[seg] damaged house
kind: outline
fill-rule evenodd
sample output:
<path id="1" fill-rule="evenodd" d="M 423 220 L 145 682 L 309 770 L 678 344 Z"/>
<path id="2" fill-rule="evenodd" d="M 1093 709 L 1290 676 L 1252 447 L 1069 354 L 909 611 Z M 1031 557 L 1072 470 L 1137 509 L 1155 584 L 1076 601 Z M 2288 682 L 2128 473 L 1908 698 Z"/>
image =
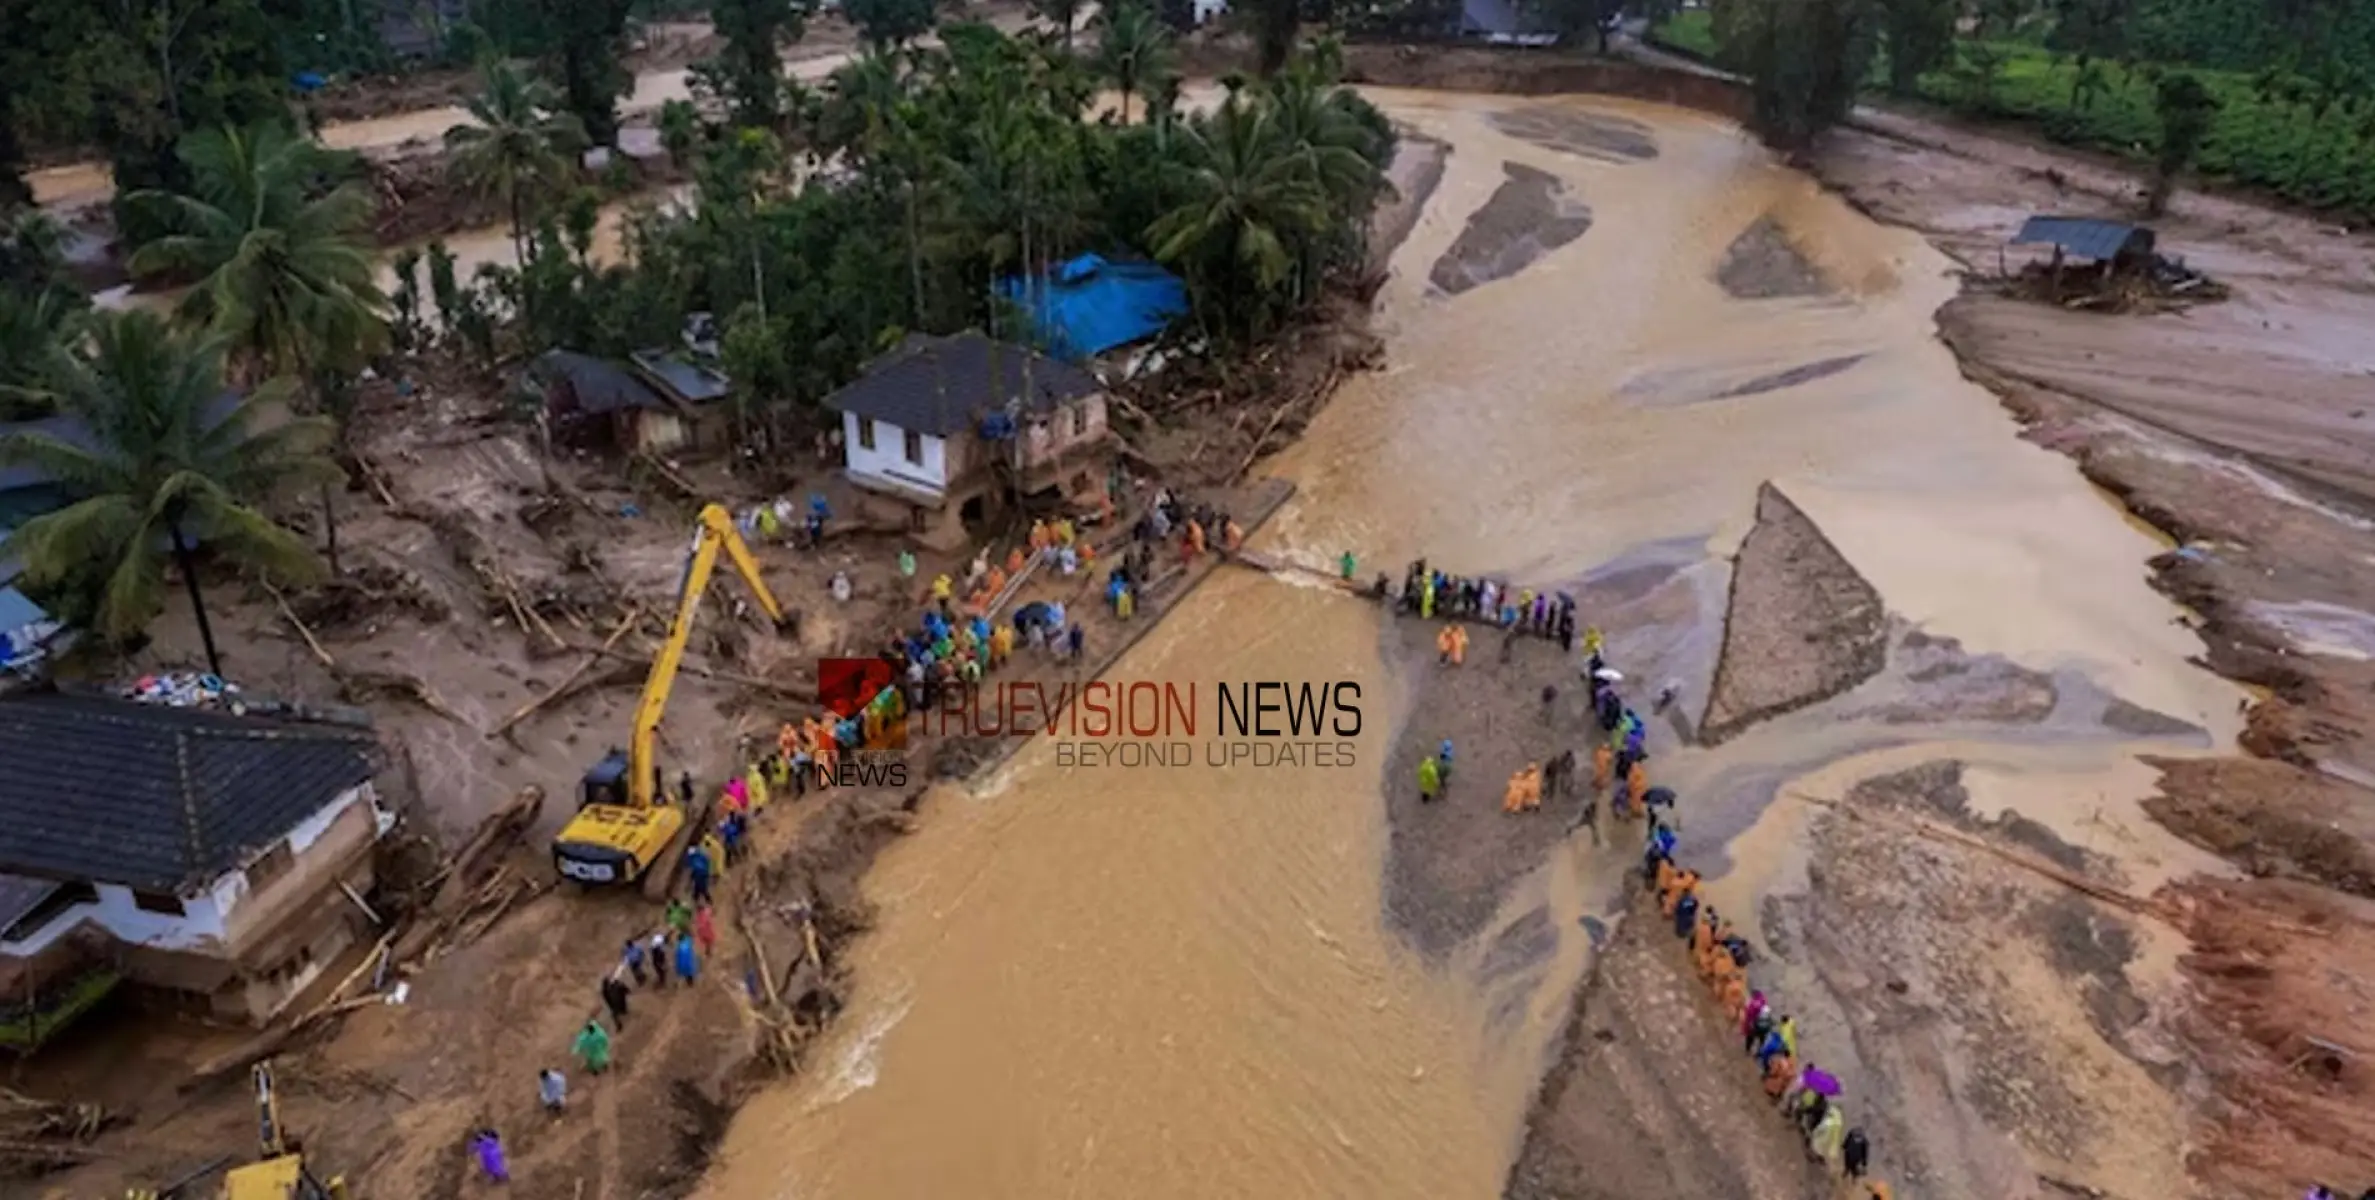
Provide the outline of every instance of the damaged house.
<path id="1" fill-rule="evenodd" d="M 850 481 L 896 512 L 928 545 L 961 545 L 965 523 L 988 519 L 1014 500 L 1086 503 L 1103 492 L 1116 457 L 1116 443 L 1108 428 L 1105 387 L 1089 373 L 1023 346 L 971 332 L 945 337 L 914 335 L 868 366 L 861 377 L 825 399 L 826 406 L 842 414 L 845 470 Z"/>
<path id="2" fill-rule="evenodd" d="M 206 1016 L 261 1024 L 277 1014 L 371 927 L 361 898 L 373 884 L 373 847 L 393 821 L 381 811 L 373 783 L 373 739 L 366 729 L 276 720 L 42 690 L 0 699 L 0 902 L 0 1046 L 30 1050 L 119 985 L 136 986 Z"/>

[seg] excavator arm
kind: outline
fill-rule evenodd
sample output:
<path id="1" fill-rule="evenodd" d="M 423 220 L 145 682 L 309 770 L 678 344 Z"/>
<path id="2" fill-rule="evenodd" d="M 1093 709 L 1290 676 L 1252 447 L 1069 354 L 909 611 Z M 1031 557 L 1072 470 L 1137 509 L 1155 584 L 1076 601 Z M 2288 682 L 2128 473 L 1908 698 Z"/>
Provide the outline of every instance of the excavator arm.
<path id="1" fill-rule="evenodd" d="M 698 531 L 682 577 L 677 608 L 665 640 L 654 659 L 636 710 L 629 748 L 627 791 L 635 807 L 649 806 L 655 799 L 654 744 L 693 625 L 722 548 L 769 619 L 780 627 L 785 617 L 782 608 L 763 581 L 757 562 L 735 529 L 730 512 L 712 503 L 701 510 Z"/>

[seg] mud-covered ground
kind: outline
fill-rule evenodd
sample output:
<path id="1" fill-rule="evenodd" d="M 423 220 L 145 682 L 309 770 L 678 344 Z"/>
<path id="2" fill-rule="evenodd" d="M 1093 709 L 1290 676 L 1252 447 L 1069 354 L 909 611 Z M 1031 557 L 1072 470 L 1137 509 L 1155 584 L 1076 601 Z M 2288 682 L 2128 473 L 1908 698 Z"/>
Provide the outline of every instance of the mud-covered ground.
<path id="1" fill-rule="evenodd" d="M 2167 315 L 2099 316 L 1992 296 L 1964 296 L 1941 313 L 1942 332 L 1974 378 L 1999 392 L 2035 442 L 2070 455 L 2085 474 L 2183 547 L 2153 560 L 2156 585 L 2198 613 L 2212 668 L 2262 690 L 2241 747 L 2256 757 L 2164 765 L 2163 796 L 2148 807 L 2173 832 L 2250 870 L 2252 878 L 2183 882 L 2172 893 L 2192 948 L 2180 961 L 2191 991 L 2175 1020 L 2210 1095 L 2185 1109 L 2191 1183 L 2203 1195 L 2292 1195 L 2319 1181 L 2347 1191 L 2375 1183 L 2375 1108 L 2363 1102 L 2363 1073 L 2333 1081 L 2298 1067 L 2311 1037 L 2340 1045 L 2361 1065 L 2375 1056 L 2362 980 L 2375 976 L 2375 942 L 2367 922 L 2375 718 L 2365 698 L 2375 683 L 2375 512 L 2364 330 L 2375 326 L 2375 247 L 2309 218 L 2222 197 L 2183 192 L 2159 227 L 2160 245 L 2234 288 L 2230 302 Z M 2086 158 L 1894 115 L 1870 114 L 1836 137 L 1815 164 L 1824 181 L 1879 218 L 1915 228 L 1977 270 L 1994 271 L 2006 237 L 2028 212 L 2123 212 L 2138 183 L 2128 172 Z"/>

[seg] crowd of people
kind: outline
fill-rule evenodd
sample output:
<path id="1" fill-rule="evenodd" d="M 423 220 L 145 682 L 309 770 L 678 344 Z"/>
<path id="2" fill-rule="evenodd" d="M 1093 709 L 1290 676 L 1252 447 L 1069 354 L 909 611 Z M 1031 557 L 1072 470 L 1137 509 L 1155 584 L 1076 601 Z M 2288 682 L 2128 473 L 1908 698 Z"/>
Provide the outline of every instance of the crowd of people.
<path id="1" fill-rule="evenodd" d="M 1502 795 L 1504 813 L 1538 812 L 1545 800 L 1575 794 L 1579 802 L 1569 833 L 1587 828 L 1601 845 L 1600 800 L 1606 795 L 1611 816 L 1622 823 L 1643 822 L 1642 878 L 1677 937 L 1687 942 L 1697 973 L 1737 1028 L 1744 1054 L 1754 1059 L 1766 1095 L 1795 1127 L 1808 1153 L 1856 1190 L 1857 1200 L 1891 1200 L 1889 1184 L 1869 1177 L 1872 1143 L 1863 1129 L 1849 1123 L 1838 1079 L 1801 1057 L 1795 1019 L 1774 1009 L 1748 979 L 1753 947 L 1701 896 L 1699 874 L 1676 863 L 1680 826 L 1676 792 L 1649 781 L 1646 723 L 1618 689 L 1625 677 L 1605 662 L 1603 635 L 1594 627 L 1580 631 L 1594 738 L 1589 785 L 1579 779 L 1580 761 L 1572 748 L 1514 771 Z M 1510 632 L 1555 638 L 1571 653 L 1578 635 L 1573 598 L 1511 587 L 1494 580 L 1462 578 L 1428 570 L 1424 560 L 1411 564 L 1398 602 L 1403 612 L 1425 619 L 1446 618 L 1436 640 L 1441 665 L 1454 668 L 1465 662 L 1467 638 L 1463 620 L 1488 621 Z M 1453 770 L 1454 744 L 1447 738 L 1417 768 L 1420 801 L 1429 804 L 1441 796 Z M 1545 719 L 1553 714 L 1556 686 L 1543 689 Z M 1670 687 L 1656 698 L 1660 709 L 1674 698 Z M 1349 579 L 1353 563 L 1349 553 L 1341 566 Z"/>

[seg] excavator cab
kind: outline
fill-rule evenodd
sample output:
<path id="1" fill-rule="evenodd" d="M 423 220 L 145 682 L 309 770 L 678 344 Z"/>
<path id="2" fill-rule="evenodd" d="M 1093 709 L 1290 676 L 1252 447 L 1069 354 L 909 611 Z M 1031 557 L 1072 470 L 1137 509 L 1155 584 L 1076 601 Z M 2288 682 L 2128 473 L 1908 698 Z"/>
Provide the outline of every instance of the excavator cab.
<path id="1" fill-rule="evenodd" d="M 614 749 L 587 771 L 582 781 L 580 808 L 592 806 L 613 806 L 624 807 L 630 803 L 627 785 L 628 758 L 624 750 Z"/>

